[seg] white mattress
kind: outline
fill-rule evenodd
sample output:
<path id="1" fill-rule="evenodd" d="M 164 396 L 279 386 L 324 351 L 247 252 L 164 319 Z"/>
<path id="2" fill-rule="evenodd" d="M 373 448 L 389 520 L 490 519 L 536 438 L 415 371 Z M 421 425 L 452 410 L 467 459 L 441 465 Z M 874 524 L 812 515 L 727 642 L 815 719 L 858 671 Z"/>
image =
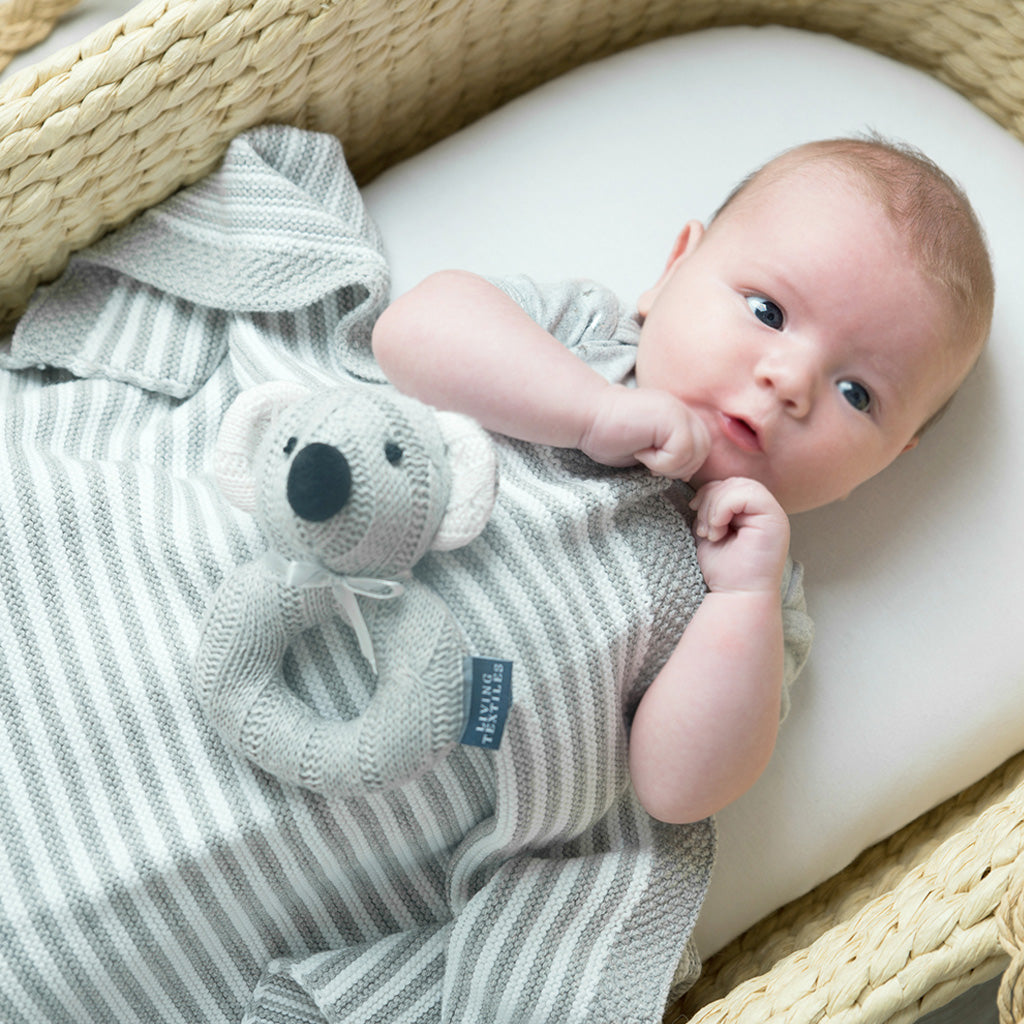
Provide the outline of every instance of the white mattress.
<path id="1" fill-rule="evenodd" d="M 1024 347 L 1016 321 L 1016 286 L 1024 271 L 1024 147 L 964 100 L 924 74 L 829 37 L 773 28 L 715 30 L 650 45 L 584 68 L 534 93 L 381 177 L 366 190 L 367 201 L 385 236 L 398 293 L 437 267 L 460 266 L 491 274 L 527 272 L 541 279 L 589 275 L 634 298 L 658 276 L 679 227 L 691 216 L 706 217 L 746 171 L 792 143 L 871 127 L 918 144 L 966 186 L 988 231 L 996 265 L 997 305 L 991 348 L 949 413 L 918 448 L 843 504 L 795 518 L 792 550 L 807 568 L 809 602 L 819 631 L 770 768 L 750 793 L 720 814 L 720 859 L 697 935 L 706 956 L 759 918 L 841 869 L 863 849 L 988 772 L 1024 745 L 1024 652 L 1017 639 L 1024 586 L 1024 546 L 1016 527 L 1024 496 L 1024 417 L 1015 389 L 1024 377 Z M 76 40 L 133 6 L 121 0 L 84 0 L 46 41 L 12 63 L 2 77 Z"/>
<path id="2" fill-rule="evenodd" d="M 791 143 L 870 128 L 915 142 L 964 184 L 989 232 L 999 290 L 991 348 L 949 412 L 915 449 L 840 505 L 794 517 L 792 551 L 806 565 L 808 601 L 817 625 L 817 640 L 769 769 L 751 792 L 720 814 L 720 859 L 697 934 L 702 954 L 709 954 L 764 915 L 840 870 L 862 850 L 982 776 L 1024 746 L 1024 649 L 1019 641 L 1024 579 L 1024 548 L 1017 522 L 1024 503 L 1024 414 L 1015 394 L 1024 373 L 1017 284 L 1024 275 L 1024 147 L 963 99 L 924 74 L 831 37 L 773 27 L 719 30 L 663 41 L 578 70 L 377 179 L 365 193 L 384 236 L 398 292 L 438 266 L 459 266 L 489 274 L 524 272 L 542 278 L 592 276 L 632 299 L 657 278 L 677 232 L 689 217 L 706 218 L 746 172 Z"/>

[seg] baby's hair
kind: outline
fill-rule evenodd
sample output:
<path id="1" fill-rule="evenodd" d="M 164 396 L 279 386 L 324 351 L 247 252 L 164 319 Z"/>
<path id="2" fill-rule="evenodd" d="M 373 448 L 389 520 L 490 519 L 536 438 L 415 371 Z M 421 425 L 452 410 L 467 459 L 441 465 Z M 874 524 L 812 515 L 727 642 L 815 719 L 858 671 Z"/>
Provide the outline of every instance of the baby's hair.
<path id="1" fill-rule="evenodd" d="M 755 186 L 772 181 L 796 168 L 812 163 L 826 163 L 851 176 L 886 212 L 892 224 L 905 237 L 921 272 L 937 284 L 948 298 L 960 328 L 958 340 L 972 356 L 971 367 L 978 358 L 990 329 L 994 298 L 994 280 L 984 231 L 961 186 L 916 147 L 871 133 L 864 136 L 815 141 L 787 150 L 750 174 L 730 194 L 712 218 L 712 223 Z M 919 430 L 919 436 L 944 413 L 950 396 Z"/>

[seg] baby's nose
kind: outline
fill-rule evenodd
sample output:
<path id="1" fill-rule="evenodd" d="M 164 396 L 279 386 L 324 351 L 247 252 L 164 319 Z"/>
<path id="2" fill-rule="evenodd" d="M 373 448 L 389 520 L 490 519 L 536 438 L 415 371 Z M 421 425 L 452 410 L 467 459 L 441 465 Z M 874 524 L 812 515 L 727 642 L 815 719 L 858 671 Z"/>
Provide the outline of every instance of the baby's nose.
<path id="1" fill-rule="evenodd" d="M 286 494 L 289 505 L 300 518 L 312 522 L 322 522 L 330 518 L 342 509 L 350 498 L 352 483 L 349 462 L 341 451 L 331 445 L 315 442 L 304 447 L 295 455 L 288 473 Z"/>
<path id="2" fill-rule="evenodd" d="M 817 375 L 814 359 L 807 352 L 791 349 L 784 352 L 779 351 L 768 354 L 759 361 L 756 372 L 758 384 L 771 389 L 779 401 L 792 416 L 803 417 L 809 412 L 813 400 Z"/>

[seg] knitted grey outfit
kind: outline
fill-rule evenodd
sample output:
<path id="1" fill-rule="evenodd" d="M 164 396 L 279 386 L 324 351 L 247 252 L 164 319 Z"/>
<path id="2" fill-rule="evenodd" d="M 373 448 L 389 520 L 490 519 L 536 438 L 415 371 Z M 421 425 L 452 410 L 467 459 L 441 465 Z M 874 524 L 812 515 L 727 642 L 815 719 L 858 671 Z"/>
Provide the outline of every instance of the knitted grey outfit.
<path id="1" fill-rule="evenodd" d="M 9 1022 L 343 1021 L 347 1022 L 657 1022 L 680 954 L 690 977 L 697 962 L 688 942 L 714 856 L 712 822 L 674 828 L 651 821 L 631 794 L 626 765 L 629 713 L 677 640 L 703 593 L 689 532 L 662 482 L 639 470 L 602 469 L 578 453 L 499 440 L 500 496 L 484 534 L 463 549 L 426 555 L 416 576 L 443 597 L 473 651 L 513 661 L 514 705 L 498 752 L 460 746 L 431 772 L 397 789 L 364 798 L 331 798 L 276 780 L 225 745 L 192 691 L 192 662 L 207 607 L 222 578 L 268 546 L 252 518 L 230 507 L 210 479 L 210 455 L 221 419 L 240 387 L 287 376 L 317 386 L 346 375 L 380 379 L 367 349 L 370 326 L 386 300 L 387 278 L 380 244 L 333 140 L 276 126 L 237 139 L 220 171 L 75 259 L 62 281 L 40 292 L 22 322 L 0 384 L 9 485 L 0 490 L 0 790 L 0 1017 Z M 367 704 L 374 683 L 350 629 L 340 618 L 299 636 L 284 662 L 285 678 L 300 698 L 324 713 L 350 717 Z M 542 301 L 578 323 L 574 347 L 597 367 L 624 374 L 634 326 L 594 291 Z M 810 632 L 795 572 L 786 592 L 789 679 L 805 655 Z"/>

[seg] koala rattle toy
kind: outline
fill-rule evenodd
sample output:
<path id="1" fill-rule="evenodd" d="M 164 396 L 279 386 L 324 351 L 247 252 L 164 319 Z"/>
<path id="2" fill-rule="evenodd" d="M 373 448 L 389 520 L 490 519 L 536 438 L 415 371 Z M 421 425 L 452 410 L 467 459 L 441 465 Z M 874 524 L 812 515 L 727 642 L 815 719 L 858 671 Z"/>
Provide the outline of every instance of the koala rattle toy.
<path id="1" fill-rule="evenodd" d="M 496 492 L 496 458 L 490 439 L 475 422 L 459 414 L 438 412 L 383 385 L 348 382 L 317 392 L 295 384 L 274 381 L 242 392 L 227 412 L 218 437 L 214 466 L 218 484 L 228 501 L 255 516 L 269 540 L 270 552 L 230 573 L 215 594 L 202 633 L 196 665 L 197 692 L 212 721 L 227 742 L 277 778 L 329 794 L 363 794 L 392 787 L 418 775 L 444 756 L 459 738 L 464 712 L 463 681 L 464 638 L 446 605 L 432 589 L 412 576 L 411 569 L 428 550 L 449 550 L 468 543 L 486 526 Z M 377 679 L 376 688 L 362 714 L 352 721 L 324 717 L 299 699 L 284 682 L 281 661 L 297 634 L 340 613 L 347 618 Z"/>

